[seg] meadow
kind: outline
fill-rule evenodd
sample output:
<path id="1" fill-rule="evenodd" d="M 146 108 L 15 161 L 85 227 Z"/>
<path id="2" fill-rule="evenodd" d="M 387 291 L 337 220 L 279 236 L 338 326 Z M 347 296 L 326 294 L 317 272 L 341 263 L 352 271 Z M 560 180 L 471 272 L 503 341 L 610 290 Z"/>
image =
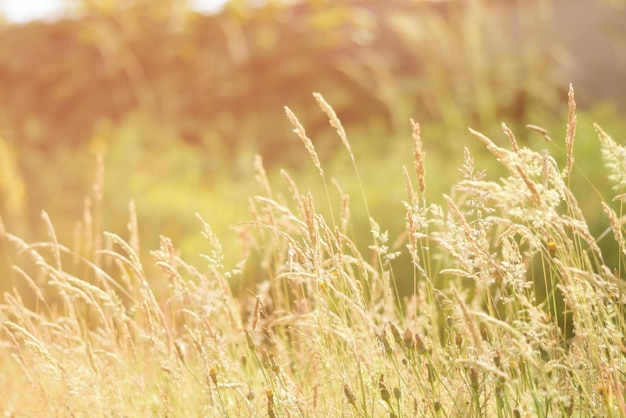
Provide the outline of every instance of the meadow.
<path id="1" fill-rule="evenodd" d="M 332 107 L 318 93 L 313 96 L 336 134 L 358 190 L 350 194 L 332 177 L 296 114 L 286 107 L 286 115 L 310 160 L 309 172 L 319 187 L 303 187 L 286 170 L 269 177 L 259 156 L 253 162 L 258 191 L 250 194 L 248 218 L 232 227 L 242 246 L 240 258 L 227 264 L 220 239 L 200 212 L 197 216 L 197 234 L 205 239 L 203 254 L 188 262 L 169 237 L 161 235 L 159 247 L 143 258 L 136 207 L 130 202 L 126 232 L 112 233 L 102 229 L 102 169 L 95 178 L 92 201 L 88 200 L 73 242 L 60 242 L 51 217 L 42 213 L 47 238 L 29 243 L 1 226 L 0 239 L 6 264 L 12 264 L 12 288 L 6 292 L 0 310 L 2 327 L 0 365 L 0 403 L 5 417 L 54 416 L 380 417 L 438 416 L 443 417 L 589 417 L 626 416 L 626 324 L 624 210 L 626 179 L 626 148 L 610 138 L 624 132 L 606 132 L 597 124 L 593 146 L 602 156 L 603 190 L 610 190 L 610 197 L 597 191 L 576 195 L 586 154 L 576 155 L 577 119 L 574 91 L 570 85 L 564 138 L 533 124 L 525 128 L 547 147 L 537 150 L 520 142 L 505 123 L 497 140 L 474 130 L 458 133 L 490 153 L 501 169 L 494 174 L 477 164 L 469 147 L 463 151 L 458 182 L 442 195 L 431 199 L 428 188 L 441 174 L 429 167 L 419 122 L 408 120 L 404 153 L 412 156 L 410 164 L 387 165 L 388 178 L 400 183 L 405 195 L 396 201 L 384 188 L 375 195 L 403 210 L 402 228 L 391 235 L 372 215 L 367 171 Z M 602 208 L 601 219 L 591 220 L 606 227 L 600 234 L 593 232 L 582 206 L 592 201 Z M 237 292 L 235 282 L 247 272 L 258 276 Z"/>

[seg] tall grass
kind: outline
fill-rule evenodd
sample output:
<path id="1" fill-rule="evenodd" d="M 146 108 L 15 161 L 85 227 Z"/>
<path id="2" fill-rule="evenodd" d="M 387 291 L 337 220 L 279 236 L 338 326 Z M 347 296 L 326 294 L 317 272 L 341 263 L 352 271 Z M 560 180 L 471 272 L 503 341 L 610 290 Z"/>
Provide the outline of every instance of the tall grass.
<path id="1" fill-rule="evenodd" d="M 415 168 L 389 167 L 404 174 L 406 192 L 406 231 L 393 239 L 370 217 L 371 245 L 365 253 L 351 237 L 351 211 L 368 211 L 366 199 L 347 196 L 338 183 L 326 178 L 313 144 L 294 113 L 286 111 L 324 183 L 325 197 L 303 191 L 285 171 L 283 187 L 270 184 L 259 158 L 255 166 L 262 194 L 250 198 L 251 220 L 236 226 L 248 256 L 232 271 L 223 266 L 222 246 L 209 225 L 198 215 L 200 231 L 206 239 L 205 265 L 194 266 L 181 259 L 171 240 L 162 236 L 160 247 L 150 253 L 161 274 L 147 274 L 146 260 L 140 260 L 136 218 L 131 206 L 128 237 L 99 231 L 93 245 L 72 249 L 57 241 L 52 222 L 44 215 L 49 239 L 30 244 L 1 228 L 3 245 L 14 249 L 9 261 L 14 264 L 15 289 L 5 294 L 0 314 L 3 327 L 0 363 L 0 402 L 5 416 L 192 416 L 259 417 L 560 416 L 626 416 L 626 353 L 625 324 L 623 208 L 626 151 L 597 126 L 609 180 L 615 183 L 615 200 L 603 202 L 608 232 L 601 238 L 614 239 L 620 265 L 609 269 L 576 199 L 569 175 L 576 166 L 574 157 L 575 101 L 570 89 L 565 166 L 560 168 L 547 151 L 537 152 L 519 145 L 512 130 L 502 125 L 511 146 L 506 148 L 478 132 L 470 131 L 508 171 L 508 176 L 495 180 L 477 168 L 466 148 L 461 180 L 437 206 L 424 198 L 429 174 L 424 171 L 425 154 L 418 124 L 411 121 Z M 233 295 L 229 280 L 255 259 L 266 278 L 242 295 Z M 350 155 L 357 178 L 361 169 L 338 119 L 321 95 L 315 96 Z M 391 262 L 398 254 L 391 243 L 400 241 L 414 272 L 411 277 L 394 275 Z M 397 290 L 400 282 L 413 290 L 404 294 Z M 84 231 L 94 231 L 87 213 Z"/>

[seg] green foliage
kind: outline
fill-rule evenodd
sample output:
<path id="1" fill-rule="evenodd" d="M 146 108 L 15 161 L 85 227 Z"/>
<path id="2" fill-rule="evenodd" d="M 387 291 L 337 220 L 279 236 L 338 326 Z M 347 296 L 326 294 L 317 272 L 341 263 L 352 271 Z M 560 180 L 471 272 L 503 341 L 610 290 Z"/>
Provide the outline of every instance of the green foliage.
<path id="1" fill-rule="evenodd" d="M 220 235 L 226 234 L 232 224 L 241 221 L 247 212 L 247 195 L 251 189 L 249 182 L 238 184 L 220 170 L 222 164 L 218 159 L 224 155 L 219 150 L 201 149 L 180 141 L 174 130 L 158 123 L 147 116 L 136 114 L 118 128 L 103 128 L 94 141 L 108 144 L 103 152 L 105 168 L 104 188 L 106 219 L 116 224 L 106 226 L 111 230 L 122 232 L 125 228 L 125 220 L 128 216 L 128 201 L 134 200 L 138 216 L 141 240 L 149 250 L 158 246 L 160 235 L 174 237 L 178 248 L 188 256 L 194 257 L 203 240 L 197 232 L 198 224 L 193 213 L 200 214 L 214 225 Z M 227 262 L 233 264 L 239 257 L 238 246 L 234 239 L 227 241 Z M 245 172 L 249 175 L 253 172 L 251 167 Z"/>

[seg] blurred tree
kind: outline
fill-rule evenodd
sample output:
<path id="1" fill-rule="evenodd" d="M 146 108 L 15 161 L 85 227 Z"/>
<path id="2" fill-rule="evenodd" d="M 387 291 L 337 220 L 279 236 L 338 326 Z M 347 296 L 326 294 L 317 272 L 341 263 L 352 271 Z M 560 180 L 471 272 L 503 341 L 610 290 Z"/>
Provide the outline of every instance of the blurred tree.
<path id="1" fill-rule="evenodd" d="M 176 126 L 182 138 L 199 146 L 218 140 L 228 143 L 232 158 L 242 142 L 253 145 L 270 160 L 280 158 L 290 133 L 282 115 L 282 106 L 288 105 L 304 117 L 313 133 L 327 126 L 324 118 L 311 110 L 315 108 L 310 92 L 320 90 L 335 107 L 344 123 L 385 127 L 380 133 L 403 130 L 408 116 L 418 114 L 422 120 L 443 120 L 453 128 L 472 118 L 483 125 L 495 121 L 508 109 L 521 119 L 526 95 L 536 96 L 541 87 L 541 97 L 550 99 L 550 81 L 528 83 L 527 73 L 536 70 L 541 77 L 543 61 L 539 55 L 520 54 L 508 36 L 492 36 L 507 23 L 498 24 L 497 12 L 479 2 L 446 2 L 349 0 L 338 2 L 266 2 L 253 10 L 243 1 L 231 2 L 221 15 L 203 16 L 188 11 L 184 0 L 151 1 L 75 0 L 78 19 L 5 28 L 0 43 L 0 55 L 7 64 L 0 66 L 0 84 L 8 100 L 3 104 L 21 140 L 48 150 L 62 143 L 77 145 L 89 138 L 99 119 L 119 120 L 136 109 L 152 112 L 159 120 Z"/>
<path id="2" fill-rule="evenodd" d="M 42 209 L 56 208 L 56 217 L 69 219 L 62 227 L 71 232 L 73 219 L 81 216 L 83 194 L 93 179 L 93 148 L 105 154 L 115 149 L 115 161 L 135 161 L 135 166 L 123 168 L 167 177 L 160 195 L 177 194 L 176 183 L 190 181 L 187 173 L 175 178 L 181 166 L 197 167 L 193 174 L 213 185 L 226 176 L 251 178 L 251 154 L 262 153 L 266 164 L 297 167 L 304 155 L 284 115 L 283 106 L 288 105 L 298 115 L 323 157 L 331 158 L 334 148 L 341 146 L 310 94 L 318 90 L 331 103 L 354 141 L 365 140 L 376 161 L 394 137 L 406 137 L 409 116 L 436 127 L 437 139 L 431 147 L 445 158 L 451 142 L 444 140 L 468 126 L 487 131 L 505 119 L 510 126 L 527 121 L 527 113 L 534 107 L 560 115 L 560 87 L 551 74 L 553 46 L 533 26 L 546 17 L 545 1 L 461 1 L 361 0 L 269 1 L 263 2 L 231 1 L 220 14 L 204 15 L 188 10 L 185 0 L 72 0 L 74 17 L 54 22 L 0 26 L 0 115 L 0 131 L 14 151 L 13 162 L 25 186 L 26 222 L 37 223 Z M 133 183 L 123 184 L 124 179 L 140 177 L 113 171 L 120 200 L 133 196 Z M 148 149 L 163 150 L 156 159 Z M 141 143 L 141 147 L 124 146 L 124 142 Z M 122 154 L 135 152 L 135 157 L 126 159 Z"/>

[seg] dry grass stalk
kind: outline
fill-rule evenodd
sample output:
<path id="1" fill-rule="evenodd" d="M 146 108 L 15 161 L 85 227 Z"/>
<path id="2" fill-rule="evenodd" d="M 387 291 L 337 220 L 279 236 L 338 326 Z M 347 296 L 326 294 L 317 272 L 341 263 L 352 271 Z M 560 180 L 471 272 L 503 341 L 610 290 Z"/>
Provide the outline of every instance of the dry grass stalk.
<path id="1" fill-rule="evenodd" d="M 483 134 L 468 127 L 469 132 L 480 140 L 492 154 L 497 157 L 499 161 L 503 161 L 508 154 L 506 150 L 502 148 L 497 146 L 493 141 Z"/>
<path id="2" fill-rule="evenodd" d="M 270 198 L 272 197 L 272 190 L 268 180 L 267 175 L 265 171 L 262 159 L 260 155 L 256 155 L 254 161 L 253 165 L 255 173 L 255 178 L 257 182 L 262 188 L 264 195 Z"/>
<path id="3" fill-rule="evenodd" d="M 48 215 L 45 211 L 42 211 L 42 218 L 46 226 L 47 232 L 52 244 L 52 248 L 54 257 L 55 265 L 57 269 L 62 270 L 61 256 L 59 249 L 59 245 L 55 231 L 51 221 Z"/>
<path id="4" fill-rule="evenodd" d="M 546 129 L 536 125 L 530 124 L 529 124 L 525 126 L 527 127 L 527 128 L 540 134 L 541 134 L 546 142 L 552 142 L 552 138 L 548 135 L 548 131 Z"/>
<path id="5" fill-rule="evenodd" d="M 568 113 L 567 132 L 565 141 L 566 145 L 567 159 L 566 166 L 563 174 L 565 178 L 570 176 L 574 162 L 574 142 L 576 131 L 577 116 L 576 113 L 576 103 L 574 97 L 574 90 L 572 84 L 570 84 L 568 94 Z"/>
<path id="6" fill-rule="evenodd" d="M 406 193 L 408 198 L 408 201 L 414 206 L 418 204 L 418 198 L 413 186 L 411 179 L 406 166 L 402 166 L 402 171 L 405 188 Z"/>
<path id="7" fill-rule="evenodd" d="M 281 169 L 280 172 L 281 175 L 285 180 L 289 188 L 291 197 L 294 199 L 296 207 L 301 217 L 304 213 L 304 205 L 301 194 L 296 184 L 296 183 L 286 171 Z"/>
<path id="8" fill-rule="evenodd" d="M 426 189 L 425 174 L 426 176 L 425 161 L 425 153 L 423 149 L 423 144 L 421 139 L 420 130 L 420 125 L 412 119 L 409 121 L 411 122 L 413 145 L 413 151 L 414 163 L 417 177 L 418 181 L 418 185 L 421 193 L 424 193 Z"/>
<path id="9" fill-rule="evenodd" d="M 603 209 L 609 220 L 611 229 L 612 229 L 615 239 L 618 244 L 619 248 L 624 256 L 626 256 L 626 242 L 622 232 L 622 228 L 623 222 L 621 222 L 616 213 L 605 203 L 601 202 Z"/>
<path id="10" fill-rule="evenodd" d="M 530 192 L 533 203 L 540 208 L 543 202 L 539 193 L 533 182 L 528 175 L 522 168 L 518 166 L 517 171 L 526 186 Z"/>
<path id="11" fill-rule="evenodd" d="M 327 116 L 332 127 L 336 129 L 339 136 L 342 142 L 350 154 L 351 158 L 354 158 L 349 141 L 348 140 L 344 128 L 336 114 L 333 108 L 328 104 L 320 93 L 313 93 L 313 95 L 322 110 Z"/>
<path id="12" fill-rule="evenodd" d="M 340 231 L 344 234 L 346 234 L 348 229 L 351 217 L 350 206 L 349 207 L 350 200 L 349 195 L 345 193 L 339 182 L 332 178 L 331 182 L 335 188 L 339 197 L 341 201 L 340 224 Z"/>
<path id="13" fill-rule="evenodd" d="M 316 152 L 313 144 L 310 138 L 306 135 L 306 131 L 299 121 L 295 115 L 289 108 L 285 106 L 284 110 L 288 118 L 294 127 L 294 131 L 303 143 L 319 173 L 322 178 L 324 177 L 324 173 L 318 156 Z"/>
<path id="14" fill-rule="evenodd" d="M 508 126 L 504 123 L 502 123 L 502 128 L 510 142 L 512 146 L 514 152 L 519 153 L 519 147 L 516 139 L 513 133 Z"/>

